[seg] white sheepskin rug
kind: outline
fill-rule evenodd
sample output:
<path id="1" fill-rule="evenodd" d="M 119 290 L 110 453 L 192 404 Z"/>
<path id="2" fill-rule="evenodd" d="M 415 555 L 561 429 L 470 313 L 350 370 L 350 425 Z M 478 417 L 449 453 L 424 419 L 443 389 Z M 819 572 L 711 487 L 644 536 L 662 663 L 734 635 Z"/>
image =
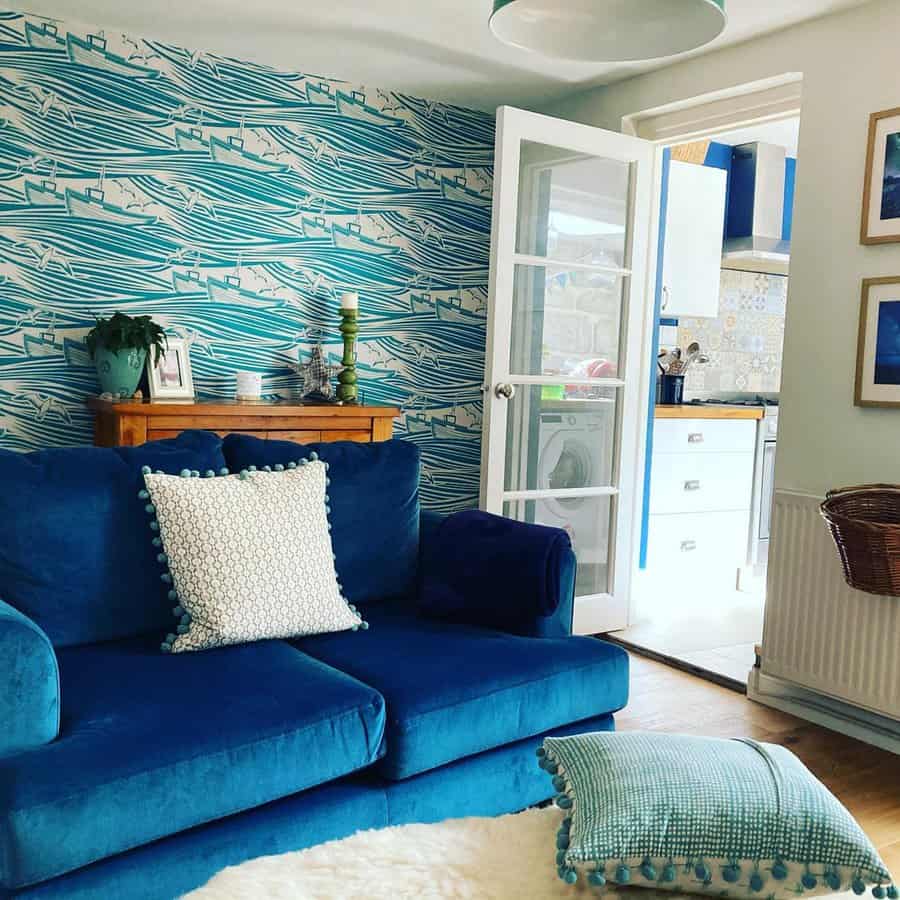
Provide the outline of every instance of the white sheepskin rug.
<path id="1" fill-rule="evenodd" d="M 597 897 L 598 892 L 582 880 L 574 886 L 564 884 L 557 876 L 555 860 L 555 838 L 563 813 L 553 806 L 495 818 L 465 818 L 429 825 L 414 824 L 359 832 L 345 839 L 278 856 L 262 857 L 221 871 L 204 886 L 186 896 L 192 900 L 317 900 L 327 898 L 364 898 L 368 900 L 397 900 L 401 898 L 463 898 L 475 900 L 546 900 Z M 675 900 L 675 893 L 640 889 L 639 900 Z M 622 891 L 608 890 L 603 893 L 607 900 L 626 896 L 634 900 L 635 889 Z"/>

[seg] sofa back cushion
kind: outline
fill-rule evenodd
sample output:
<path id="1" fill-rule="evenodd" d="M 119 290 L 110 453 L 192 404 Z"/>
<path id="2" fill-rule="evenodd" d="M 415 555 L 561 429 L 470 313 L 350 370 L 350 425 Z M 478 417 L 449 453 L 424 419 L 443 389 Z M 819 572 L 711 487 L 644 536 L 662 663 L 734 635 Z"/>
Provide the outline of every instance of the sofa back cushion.
<path id="1" fill-rule="evenodd" d="M 413 595 L 417 571 L 419 532 L 419 450 L 413 443 L 398 440 L 374 443 L 335 442 L 301 445 L 288 441 L 264 440 L 245 435 L 231 434 L 224 439 L 223 448 L 227 464 L 233 472 L 254 465 L 259 468 L 308 458 L 312 451 L 329 464 L 331 521 L 335 565 L 346 598 L 353 604 L 398 597 L 409 598 Z"/>
<path id="2" fill-rule="evenodd" d="M 146 502 L 137 496 L 143 485 L 142 466 L 172 474 L 185 469 L 201 471 L 218 470 L 225 465 L 219 437 L 207 432 L 186 432 L 174 439 L 148 443 L 137 447 L 48 449 L 25 454 L 0 450 L 0 597 L 38 624 L 57 647 L 114 639 L 166 628 L 171 624 L 171 606 L 147 525 Z"/>

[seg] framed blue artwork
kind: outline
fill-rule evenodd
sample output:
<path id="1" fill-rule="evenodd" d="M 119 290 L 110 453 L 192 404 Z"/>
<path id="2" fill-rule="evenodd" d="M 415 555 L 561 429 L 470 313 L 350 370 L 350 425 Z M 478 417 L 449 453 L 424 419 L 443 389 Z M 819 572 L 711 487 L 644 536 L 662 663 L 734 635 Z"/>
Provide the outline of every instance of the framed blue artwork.
<path id="1" fill-rule="evenodd" d="M 865 279 L 862 284 L 862 291 L 858 342 L 855 405 L 869 407 L 900 407 L 900 275 L 880 278 Z"/>
<path id="2" fill-rule="evenodd" d="M 900 107 L 873 113 L 870 117 L 860 239 L 862 244 L 874 244 L 900 242 Z"/>

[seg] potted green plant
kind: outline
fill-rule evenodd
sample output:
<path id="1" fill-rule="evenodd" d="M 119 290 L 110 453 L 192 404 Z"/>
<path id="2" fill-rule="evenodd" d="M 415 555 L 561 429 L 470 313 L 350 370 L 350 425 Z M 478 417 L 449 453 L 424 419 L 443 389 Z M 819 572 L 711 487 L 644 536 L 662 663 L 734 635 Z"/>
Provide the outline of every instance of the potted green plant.
<path id="1" fill-rule="evenodd" d="M 149 352 L 154 352 L 154 364 L 158 364 L 167 346 L 166 336 L 161 326 L 152 321 L 150 316 L 130 316 L 117 311 L 110 318 L 98 318 L 95 325 L 86 336 L 86 345 L 95 365 L 102 391 L 130 398 L 136 390 Z"/>

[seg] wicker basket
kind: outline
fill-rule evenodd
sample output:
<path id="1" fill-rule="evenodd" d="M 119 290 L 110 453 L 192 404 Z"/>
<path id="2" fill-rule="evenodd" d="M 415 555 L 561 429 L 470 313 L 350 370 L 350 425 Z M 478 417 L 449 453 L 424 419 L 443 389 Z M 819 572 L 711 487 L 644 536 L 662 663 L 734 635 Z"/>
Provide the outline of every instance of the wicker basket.
<path id="1" fill-rule="evenodd" d="M 870 484 L 829 491 L 820 509 L 828 525 L 840 555 L 846 580 L 851 587 L 873 594 L 900 596 L 900 485 Z"/>

